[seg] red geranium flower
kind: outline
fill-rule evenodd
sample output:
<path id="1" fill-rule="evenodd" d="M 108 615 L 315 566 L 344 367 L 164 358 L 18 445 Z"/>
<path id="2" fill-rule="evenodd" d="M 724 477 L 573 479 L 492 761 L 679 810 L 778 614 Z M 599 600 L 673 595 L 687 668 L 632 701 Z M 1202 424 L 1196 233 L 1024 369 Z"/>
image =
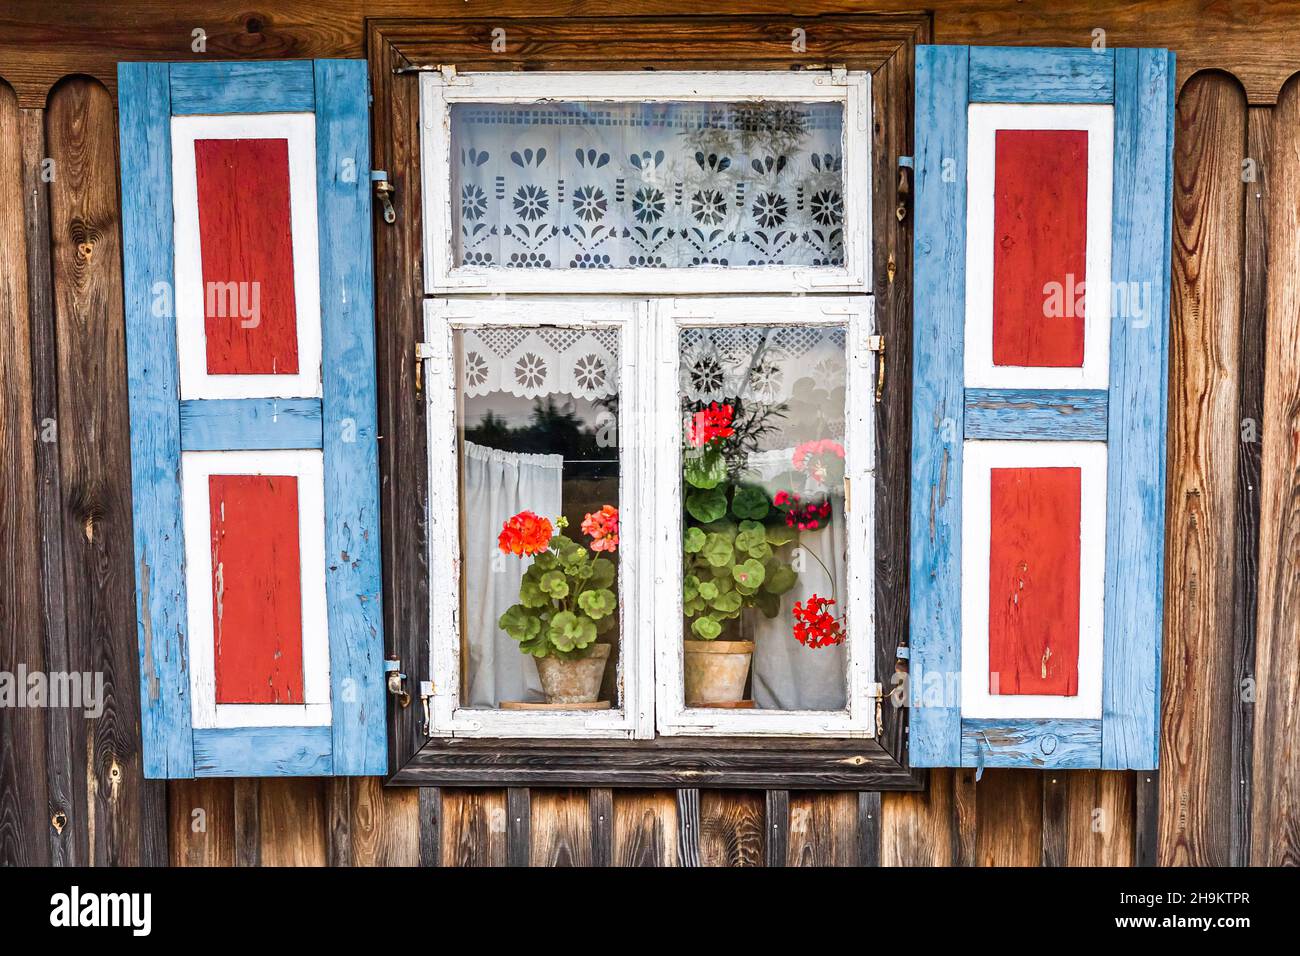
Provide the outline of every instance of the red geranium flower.
<path id="1" fill-rule="evenodd" d="M 504 553 L 522 556 L 532 556 L 545 550 L 549 545 L 553 530 L 552 524 L 549 520 L 530 511 L 523 511 L 506 520 L 498 539 L 499 547 Z"/>
<path id="2" fill-rule="evenodd" d="M 811 648 L 818 648 L 844 643 L 845 637 L 841 623 L 825 609 L 837 602 L 813 594 L 804 602 L 796 602 L 792 612 L 796 622 L 793 629 L 793 635 L 800 643 Z"/>
<path id="3" fill-rule="evenodd" d="M 610 505 L 604 505 L 598 512 L 585 514 L 580 530 L 592 537 L 591 550 L 597 552 L 605 551 L 611 553 L 616 552 L 619 541 L 619 510 Z"/>
<path id="4" fill-rule="evenodd" d="M 794 450 L 792 463 L 795 470 L 807 473 L 817 481 L 825 484 L 828 476 L 828 456 L 835 456 L 842 462 L 845 457 L 845 450 L 843 445 L 831 439 L 822 439 L 802 443 Z"/>
<path id="5" fill-rule="evenodd" d="M 733 436 L 735 430 L 731 426 L 734 415 L 734 409 L 730 404 L 720 405 L 716 401 L 707 408 L 695 412 L 688 426 L 688 440 L 693 447 L 701 448 L 714 441 Z"/>
<path id="6" fill-rule="evenodd" d="M 785 513 L 785 521 L 788 527 L 804 531 L 817 530 L 830 520 L 832 510 L 829 498 L 820 496 L 809 502 L 804 503 L 798 493 L 781 489 L 774 495 L 773 503 L 777 508 Z"/>

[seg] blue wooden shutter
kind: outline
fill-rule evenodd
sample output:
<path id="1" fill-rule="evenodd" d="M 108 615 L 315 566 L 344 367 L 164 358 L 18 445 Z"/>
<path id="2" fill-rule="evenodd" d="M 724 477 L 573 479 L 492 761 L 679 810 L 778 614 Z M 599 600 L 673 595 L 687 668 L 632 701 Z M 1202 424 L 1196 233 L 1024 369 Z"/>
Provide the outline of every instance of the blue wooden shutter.
<path id="1" fill-rule="evenodd" d="M 124 63 L 118 66 L 127 348 L 128 353 L 136 587 L 146 776 L 153 778 L 285 775 L 367 775 L 387 772 L 378 506 L 377 434 L 367 77 L 364 60 L 303 61 L 244 63 Z M 300 608 L 306 690 L 297 702 L 220 703 L 209 687 L 193 698 L 192 674 L 213 668 L 193 658 L 215 654 L 211 647 L 192 646 L 192 622 L 210 614 L 205 569 L 186 566 L 210 541 L 186 539 L 186 507 L 207 501 L 203 481 L 183 479 L 194 462 L 198 473 L 272 475 L 282 470 L 279 455 L 304 463 L 295 475 L 302 542 L 319 542 L 300 551 L 301 568 L 293 568 L 305 596 L 308 582 L 322 581 L 323 601 Z M 296 345 L 307 356 L 292 382 L 277 374 L 215 375 L 204 364 L 204 327 L 177 316 L 210 314 L 213 290 L 193 273 L 197 250 L 184 236 L 196 235 L 194 210 L 175 208 L 173 187 L 193 191 L 195 137 L 239 138 L 286 138 L 293 227 Z M 316 230 L 303 229 L 299 217 L 315 218 Z M 238 244 L 245 237 L 232 228 L 227 241 Z M 208 127 L 184 125 L 196 118 L 211 122 Z M 174 173 L 188 168 L 189 187 Z M 314 515 L 304 501 L 320 502 Z"/>
<path id="2" fill-rule="evenodd" d="M 911 663 L 910 758 L 913 766 L 989 766 L 1152 769 L 1157 766 L 1162 618 L 1167 354 L 1170 259 L 1174 55 L 1162 49 L 1021 49 L 920 45 L 916 59 L 915 174 L 916 179 L 914 377 L 910 530 Z M 993 208 L 991 178 L 987 153 L 972 156 L 974 131 L 991 113 L 982 104 L 1082 104 L 1112 137 L 1109 285 L 1110 321 L 1096 334 L 1106 336 L 1109 354 L 1087 387 L 1016 387 L 979 381 L 986 343 L 971 339 L 975 302 L 968 303 L 968 288 L 992 289 L 994 271 L 968 247 L 968 226 L 982 242 L 993 240 L 993 228 L 969 210 Z M 962 678 L 963 655 L 982 661 L 990 628 L 987 618 L 964 611 L 963 601 L 987 608 L 987 581 L 970 572 L 989 552 L 965 554 L 963 523 L 963 494 L 982 509 L 989 500 L 962 485 L 972 461 L 1013 460 L 1031 446 L 1050 456 L 1067 441 L 1081 455 L 1104 461 L 1104 515 L 1080 532 L 1101 542 L 1105 570 L 1094 599 L 1083 596 L 1079 616 L 1100 612 L 1100 679 L 1093 702 L 1082 699 L 1082 672 L 1072 717 L 1042 716 L 1057 703 L 1006 694 L 990 705 L 982 685 Z M 1012 129 L 1029 113 L 1019 106 L 1022 115 L 1000 114 Z M 1037 378 L 1063 381 L 1055 370 Z"/>

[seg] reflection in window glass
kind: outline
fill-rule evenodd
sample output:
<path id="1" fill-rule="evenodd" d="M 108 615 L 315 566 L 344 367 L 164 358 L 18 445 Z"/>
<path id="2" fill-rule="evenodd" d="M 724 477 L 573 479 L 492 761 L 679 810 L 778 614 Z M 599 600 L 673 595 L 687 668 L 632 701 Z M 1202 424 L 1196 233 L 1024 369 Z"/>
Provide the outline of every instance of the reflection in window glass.
<path id="1" fill-rule="evenodd" d="M 842 105 L 767 101 L 752 103 L 641 102 L 637 103 L 455 104 L 451 110 L 455 263 L 464 266 L 555 269 L 789 265 L 838 266 L 843 264 Z"/>
<path id="2" fill-rule="evenodd" d="M 519 709 L 601 709 L 619 706 L 617 675 L 621 610 L 619 592 L 618 332 L 600 329 L 489 327 L 457 331 L 462 547 L 462 703 L 467 707 Z"/>
<path id="3" fill-rule="evenodd" d="M 688 328 L 680 331 L 680 386 L 682 416 L 684 664 L 686 705 L 795 710 L 843 710 L 846 705 L 845 646 L 846 530 L 844 510 L 846 368 L 843 327 L 770 327 Z"/>

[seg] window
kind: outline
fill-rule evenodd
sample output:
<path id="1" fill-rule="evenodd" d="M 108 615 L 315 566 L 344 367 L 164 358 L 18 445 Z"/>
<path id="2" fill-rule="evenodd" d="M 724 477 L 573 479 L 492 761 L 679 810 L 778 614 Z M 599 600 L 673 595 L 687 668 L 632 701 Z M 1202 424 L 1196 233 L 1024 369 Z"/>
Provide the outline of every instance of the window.
<path id="1" fill-rule="evenodd" d="M 427 74 L 422 79 L 425 180 L 430 287 L 425 350 L 430 437 L 432 734 L 452 736 L 642 738 L 664 735 L 871 735 L 874 725 L 870 544 L 872 495 L 852 501 L 852 483 L 869 490 L 873 457 L 871 307 L 864 290 L 870 204 L 866 74 L 865 73 Z M 722 298 L 667 298 L 667 291 L 730 293 Z"/>

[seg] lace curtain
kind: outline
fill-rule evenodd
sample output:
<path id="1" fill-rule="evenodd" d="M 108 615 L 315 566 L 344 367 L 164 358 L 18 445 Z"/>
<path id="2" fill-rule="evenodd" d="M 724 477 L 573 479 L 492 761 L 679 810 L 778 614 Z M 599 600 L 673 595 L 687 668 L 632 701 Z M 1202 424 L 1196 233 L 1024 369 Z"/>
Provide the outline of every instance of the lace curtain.
<path id="1" fill-rule="evenodd" d="M 463 387 L 466 395 L 471 397 L 505 391 L 521 398 L 536 398 L 554 394 L 564 394 L 594 400 L 614 395 L 618 388 L 618 333 L 610 329 L 487 327 L 465 330 L 462 334 Z"/>
<path id="2" fill-rule="evenodd" d="M 835 103 L 673 103 L 457 104 L 451 111 L 456 262 L 461 265 L 552 269 L 783 265 L 828 266 L 843 263 L 842 107 Z"/>
<path id="3" fill-rule="evenodd" d="M 845 381 L 845 330 L 841 327 L 795 326 L 781 327 L 752 327 L 691 328 L 681 330 L 680 390 L 686 399 L 700 402 L 725 401 L 738 398 L 767 405 L 776 405 L 789 400 L 802 385 L 823 388 Z"/>

